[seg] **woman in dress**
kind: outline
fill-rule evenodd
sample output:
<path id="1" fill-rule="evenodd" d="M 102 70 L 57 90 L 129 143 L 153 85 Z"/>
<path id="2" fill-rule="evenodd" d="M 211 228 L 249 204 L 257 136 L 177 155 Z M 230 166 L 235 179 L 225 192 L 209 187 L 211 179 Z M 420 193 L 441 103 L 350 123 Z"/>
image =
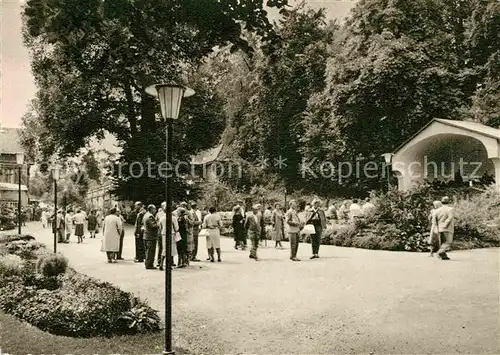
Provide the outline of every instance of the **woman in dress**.
<path id="1" fill-rule="evenodd" d="M 281 242 L 284 238 L 284 216 L 280 203 L 276 203 L 275 205 L 275 209 L 273 212 L 272 217 L 273 231 L 273 235 L 275 242 L 275 248 L 283 248 Z"/>
<path id="2" fill-rule="evenodd" d="M 83 242 L 84 231 L 84 227 L 85 219 L 84 215 L 80 209 L 77 209 L 76 213 L 73 217 L 73 221 L 75 225 L 75 236 L 77 236 L 78 242 L 79 243 Z"/>
<path id="3" fill-rule="evenodd" d="M 432 257 L 434 253 L 438 251 L 440 247 L 440 238 L 437 219 L 436 214 L 437 211 L 442 205 L 441 201 L 433 201 L 433 208 L 429 215 L 430 229 L 430 233 L 428 241 L 430 253 L 429 256 Z"/>
<path id="4" fill-rule="evenodd" d="M 220 230 L 222 227 L 222 222 L 220 217 L 216 211 L 216 207 L 210 207 L 209 212 L 205 217 L 201 228 L 205 228 L 209 230 L 209 235 L 207 239 L 207 245 L 210 261 L 214 263 L 214 249 L 216 250 L 218 257 L 218 262 L 221 262 L 220 237 Z"/>
<path id="5" fill-rule="evenodd" d="M 243 251 L 245 247 L 244 243 L 245 239 L 244 218 L 242 214 L 242 210 L 240 206 L 236 206 L 234 210 L 233 218 L 232 219 L 232 223 L 234 234 L 235 245 L 234 248 L 238 250 L 238 246 L 240 246 Z"/>

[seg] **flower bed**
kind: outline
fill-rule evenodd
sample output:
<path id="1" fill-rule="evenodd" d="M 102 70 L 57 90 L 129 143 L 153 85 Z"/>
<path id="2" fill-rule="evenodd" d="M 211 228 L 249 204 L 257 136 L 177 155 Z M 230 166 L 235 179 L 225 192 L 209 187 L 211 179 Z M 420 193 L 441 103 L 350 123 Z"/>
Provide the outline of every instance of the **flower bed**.
<path id="1" fill-rule="evenodd" d="M 77 337 L 110 336 L 120 334 L 148 333 L 158 331 L 160 320 L 157 312 L 140 300 L 108 283 L 104 283 L 68 268 L 66 258 L 59 254 L 51 254 L 42 244 L 35 242 L 31 236 L 2 236 L 0 243 L 0 309 L 52 334 Z"/>
<path id="2" fill-rule="evenodd" d="M 397 191 L 372 196 L 377 209 L 373 217 L 368 219 L 363 219 L 351 224 L 329 227 L 323 236 L 322 243 L 340 246 L 399 251 L 428 251 L 427 241 L 430 228 L 428 218 L 433 201 L 439 199 L 445 194 L 457 197 L 457 203 L 453 204 L 455 219 L 454 249 L 468 249 L 500 246 L 500 216 L 497 211 L 500 204 L 500 192 L 494 188 L 487 189 L 482 193 L 469 194 L 458 191 L 453 191 L 454 195 L 449 191 L 437 190 L 428 186 L 405 193 Z"/>

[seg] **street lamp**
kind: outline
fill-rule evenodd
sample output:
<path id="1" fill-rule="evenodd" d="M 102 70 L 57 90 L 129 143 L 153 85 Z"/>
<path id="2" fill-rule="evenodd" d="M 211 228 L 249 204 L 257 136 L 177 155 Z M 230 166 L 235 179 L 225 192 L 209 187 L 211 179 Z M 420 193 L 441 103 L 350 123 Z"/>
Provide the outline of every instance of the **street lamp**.
<path id="1" fill-rule="evenodd" d="M 155 84 L 146 88 L 146 93 L 155 97 L 158 97 L 160 104 L 162 116 L 166 124 L 166 163 L 168 169 L 172 160 L 173 139 L 172 141 L 173 129 L 173 121 L 178 118 L 181 104 L 183 97 L 188 97 L 194 95 L 194 90 L 183 86 L 172 84 Z M 171 178 L 167 172 L 165 179 L 166 209 L 166 247 L 165 288 L 165 341 L 163 354 L 174 354 L 172 347 L 172 282 L 171 271 L 172 265 L 171 261 L 172 219 L 172 189 Z"/>
<path id="2" fill-rule="evenodd" d="M 60 173 L 59 168 L 58 166 L 54 166 L 51 171 L 53 180 L 54 182 L 54 217 L 53 226 L 54 238 L 53 243 L 54 253 L 56 253 L 57 249 L 57 232 L 58 234 L 57 227 L 57 181 L 58 181 L 60 177 Z"/>
<path id="3" fill-rule="evenodd" d="M 387 167 L 387 178 L 388 188 L 390 191 L 391 186 L 390 181 L 390 166 L 392 163 L 392 161 L 393 153 L 385 153 L 381 155 L 385 158 L 384 159 Z"/>
<path id="4" fill-rule="evenodd" d="M 22 224 L 21 210 L 22 200 L 21 202 L 22 197 L 21 190 L 21 183 L 22 167 L 24 163 L 24 153 L 20 152 L 21 153 L 16 153 L 16 161 L 18 168 L 18 233 L 20 236 L 21 232 L 21 222 Z"/>

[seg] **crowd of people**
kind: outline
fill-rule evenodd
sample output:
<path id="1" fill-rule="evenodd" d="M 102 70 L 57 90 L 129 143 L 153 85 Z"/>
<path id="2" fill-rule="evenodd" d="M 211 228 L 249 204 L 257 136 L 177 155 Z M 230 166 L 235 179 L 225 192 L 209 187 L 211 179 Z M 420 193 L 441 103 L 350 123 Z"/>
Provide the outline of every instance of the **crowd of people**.
<path id="1" fill-rule="evenodd" d="M 266 208 L 261 204 L 255 204 L 246 212 L 243 201 L 237 201 L 232 211 L 230 224 L 233 232 L 235 249 L 246 250 L 250 241 L 249 258 L 258 261 L 258 247 L 267 246 L 267 240 L 274 240 L 276 249 L 283 249 L 282 240 L 290 241 L 290 261 L 301 261 L 297 256 L 301 235 L 307 235 L 311 243 L 311 259 L 320 258 L 321 237 L 329 224 L 352 222 L 359 218 L 367 217 L 375 213 L 376 207 L 368 198 L 361 202 L 358 200 L 346 201 L 326 207 L 319 198 L 311 202 L 290 200 L 286 210 L 280 202 Z M 171 231 L 171 255 L 166 255 L 166 239 L 167 223 L 165 202 L 158 208 L 153 204 L 145 206 L 141 201 L 134 204 L 135 212 L 134 238 L 135 242 L 135 263 L 144 263 L 147 270 L 158 269 L 163 270 L 167 256 L 170 267 L 186 268 L 193 262 L 199 262 L 200 237 L 206 239 L 207 261 L 222 262 L 221 233 L 225 227 L 220 215 L 213 206 L 206 211 L 199 209 L 197 203 L 182 202 L 173 208 Z M 47 210 L 42 211 L 41 220 L 44 228 L 52 228 L 59 243 L 69 243 L 72 235 L 76 236 L 78 243 L 82 243 L 87 234 L 93 239 L 102 228 L 102 238 L 101 251 L 105 252 L 109 263 L 115 263 L 119 260 L 125 260 L 122 256 L 125 233 L 125 218 L 119 207 L 113 207 L 105 218 L 99 210 L 91 210 L 88 215 L 84 209 L 78 208 L 65 210 L 59 209 L 55 215 Z M 449 198 L 445 197 L 440 201 L 436 201 L 429 217 L 431 228 L 429 240 L 430 256 L 436 254 L 443 260 L 449 259 L 446 252 L 450 250 L 453 237 L 453 210 L 449 205 Z M 177 256 L 177 264 L 173 258 Z"/>
<path id="2" fill-rule="evenodd" d="M 290 259 L 294 261 L 301 261 L 297 256 L 300 234 L 309 234 L 313 250 L 310 259 L 318 259 L 322 233 L 331 219 L 352 220 L 373 212 L 374 206 L 368 199 L 361 205 L 357 200 L 347 203 L 343 203 L 337 208 L 331 206 L 327 209 L 322 206 L 322 200 L 316 199 L 309 204 L 304 201 L 290 201 L 287 211 L 279 202 L 267 208 L 260 204 L 254 204 L 249 211 L 245 211 L 243 201 L 237 201 L 232 212 L 232 228 L 235 242 L 234 249 L 246 250 L 249 239 L 251 244 L 249 258 L 259 260 L 257 251 L 260 245 L 267 246 L 267 240 L 275 240 L 275 248 L 283 249 L 282 240 L 289 239 L 291 244 Z M 202 211 L 196 203 L 181 202 L 173 208 L 171 228 L 172 232 L 170 265 L 180 268 L 188 267 L 192 262 L 198 262 L 200 238 L 205 238 L 208 258 L 210 262 L 223 262 L 220 243 L 221 232 L 224 228 L 223 222 L 215 207 Z M 144 206 L 142 202 L 135 202 L 136 217 L 134 230 L 135 244 L 135 262 L 144 263 L 146 269 L 163 269 L 167 258 L 166 251 L 166 236 L 167 226 L 164 202 L 158 209 L 155 205 Z M 108 261 L 112 263 L 119 259 L 116 255 L 120 237 L 123 233 L 123 228 L 116 217 L 110 217 L 108 226 L 105 218 L 103 225 L 104 248 L 108 256 Z M 118 209 L 113 209 L 109 215 L 119 214 Z M 177 265 L 173 258 L 177 256 Z M 108 238 L 115 242 L 108 242 Z"/>

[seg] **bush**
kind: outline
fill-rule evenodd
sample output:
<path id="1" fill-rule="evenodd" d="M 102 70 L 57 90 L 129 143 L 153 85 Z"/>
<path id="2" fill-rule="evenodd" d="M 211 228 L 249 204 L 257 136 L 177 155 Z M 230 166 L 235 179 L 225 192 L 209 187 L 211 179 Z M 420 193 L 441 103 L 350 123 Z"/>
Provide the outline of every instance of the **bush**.
<path id="1" fill-rule="evenodd" d="M 494 187 L 488 189 L 482 193 L 465 188 L 460 189 L 456 188 L 444 190 L 438 190 L 428 184 L 408 192 L 402 192 L 394 190 L 384 193 L 372 195 L 372 199 L 377 208 L 373 216 L 367 219 L 361 219 L 352 224 L 340 227 L 337 232 L 333 233 L 333 245 L 399 251 L 414 251 L 419 252 L 428 250 L 427 242 L 429 235 L 430 228 L 428 216 L 432 207 L 432 202 L 446 195 L 458 201 L 454 206 L 455 221 L 454 249 L 500 246 L 500 216 L 497 211 L 500 204 L 500 192 Z"/>
<path id="2" fill-rule="evenodd" d="M 132 309 L 124 313 L 120 318 L 126 321 L 129 329 L 133 332 L 137 332 L 142 333 L 155 331 L 159 330 L 159 325 L 160 319 L 156 310 L 154 310 L 147 305 L 136 298 L 132 298 Z"/>
<path id="3" fill-rule="evenodd" d="M 41 253 L 46 253 L 45 245 L 41 243 L 37 242 L 33 240 L 15 240 L 4 244 L 0 244 L 0 254 L 14 254 L 19 256 L 24 259 L 37 259 Z"/>
<path id="4" fill-rule="evenodd" d="M 6 204 L 2 204 L 1 206 L 0 204 L 0 231 L 14 229 L 16 225 L 14 209 Z"/>
<path id="5" fill-rule="evenodd" d="M 3 278 L 0 290 L 0 308 L 4 311 L 14 315 L 45 331 L 58 335 L 77 337 L 110 336 L 120 334 L 146 333 L 159 330 L 160 320 L 156 312 L 144 303 L 132 298 L 130 294 L 120 290 L 108 283 L 103 283 L 84 275 L 72 271 L 55 277 L 46 277 L 40 274 L 35 274 Z"/>
<path id="6" fill-rule="evenodd" d="M 6 255 L 0 256 L 0 275 L 5 276 L 22 275 L 24 267 L 24 262 L 20 256 L 8 254 Z"/>
<path id="7" fill-rule="evenodd" d="M 9 234 L 4 234 L 0 235 L 0 244 L 2 244 L 20 240 L 27 240 L 25 241 L 35 240 L 35 238 L 33 236 L 29 235 Z"/>
<path id="8" fill-rule="evenodd" d="M 148 333 L 159 330 L 160 320 L 156 311 L 137 299 L 108 283 L 101 282 L 68 268 L 68 260 L 60 254 L 51 254 L 31 237 L 13 235 L 3 237 L 0 247 L 4 253 L 0 258 L 0 309 L 52 334 L 77 337 L 108 336 L 120 334 Z"/>
<path id="9" fill-rule="evenodd" d="M 38 261 L 37 266 L 37 271 L 46 277 L 54 277 L 65 273 L 68 265 L 68 259 L 60 254 L 50 254 L 41 257 Z"/>

